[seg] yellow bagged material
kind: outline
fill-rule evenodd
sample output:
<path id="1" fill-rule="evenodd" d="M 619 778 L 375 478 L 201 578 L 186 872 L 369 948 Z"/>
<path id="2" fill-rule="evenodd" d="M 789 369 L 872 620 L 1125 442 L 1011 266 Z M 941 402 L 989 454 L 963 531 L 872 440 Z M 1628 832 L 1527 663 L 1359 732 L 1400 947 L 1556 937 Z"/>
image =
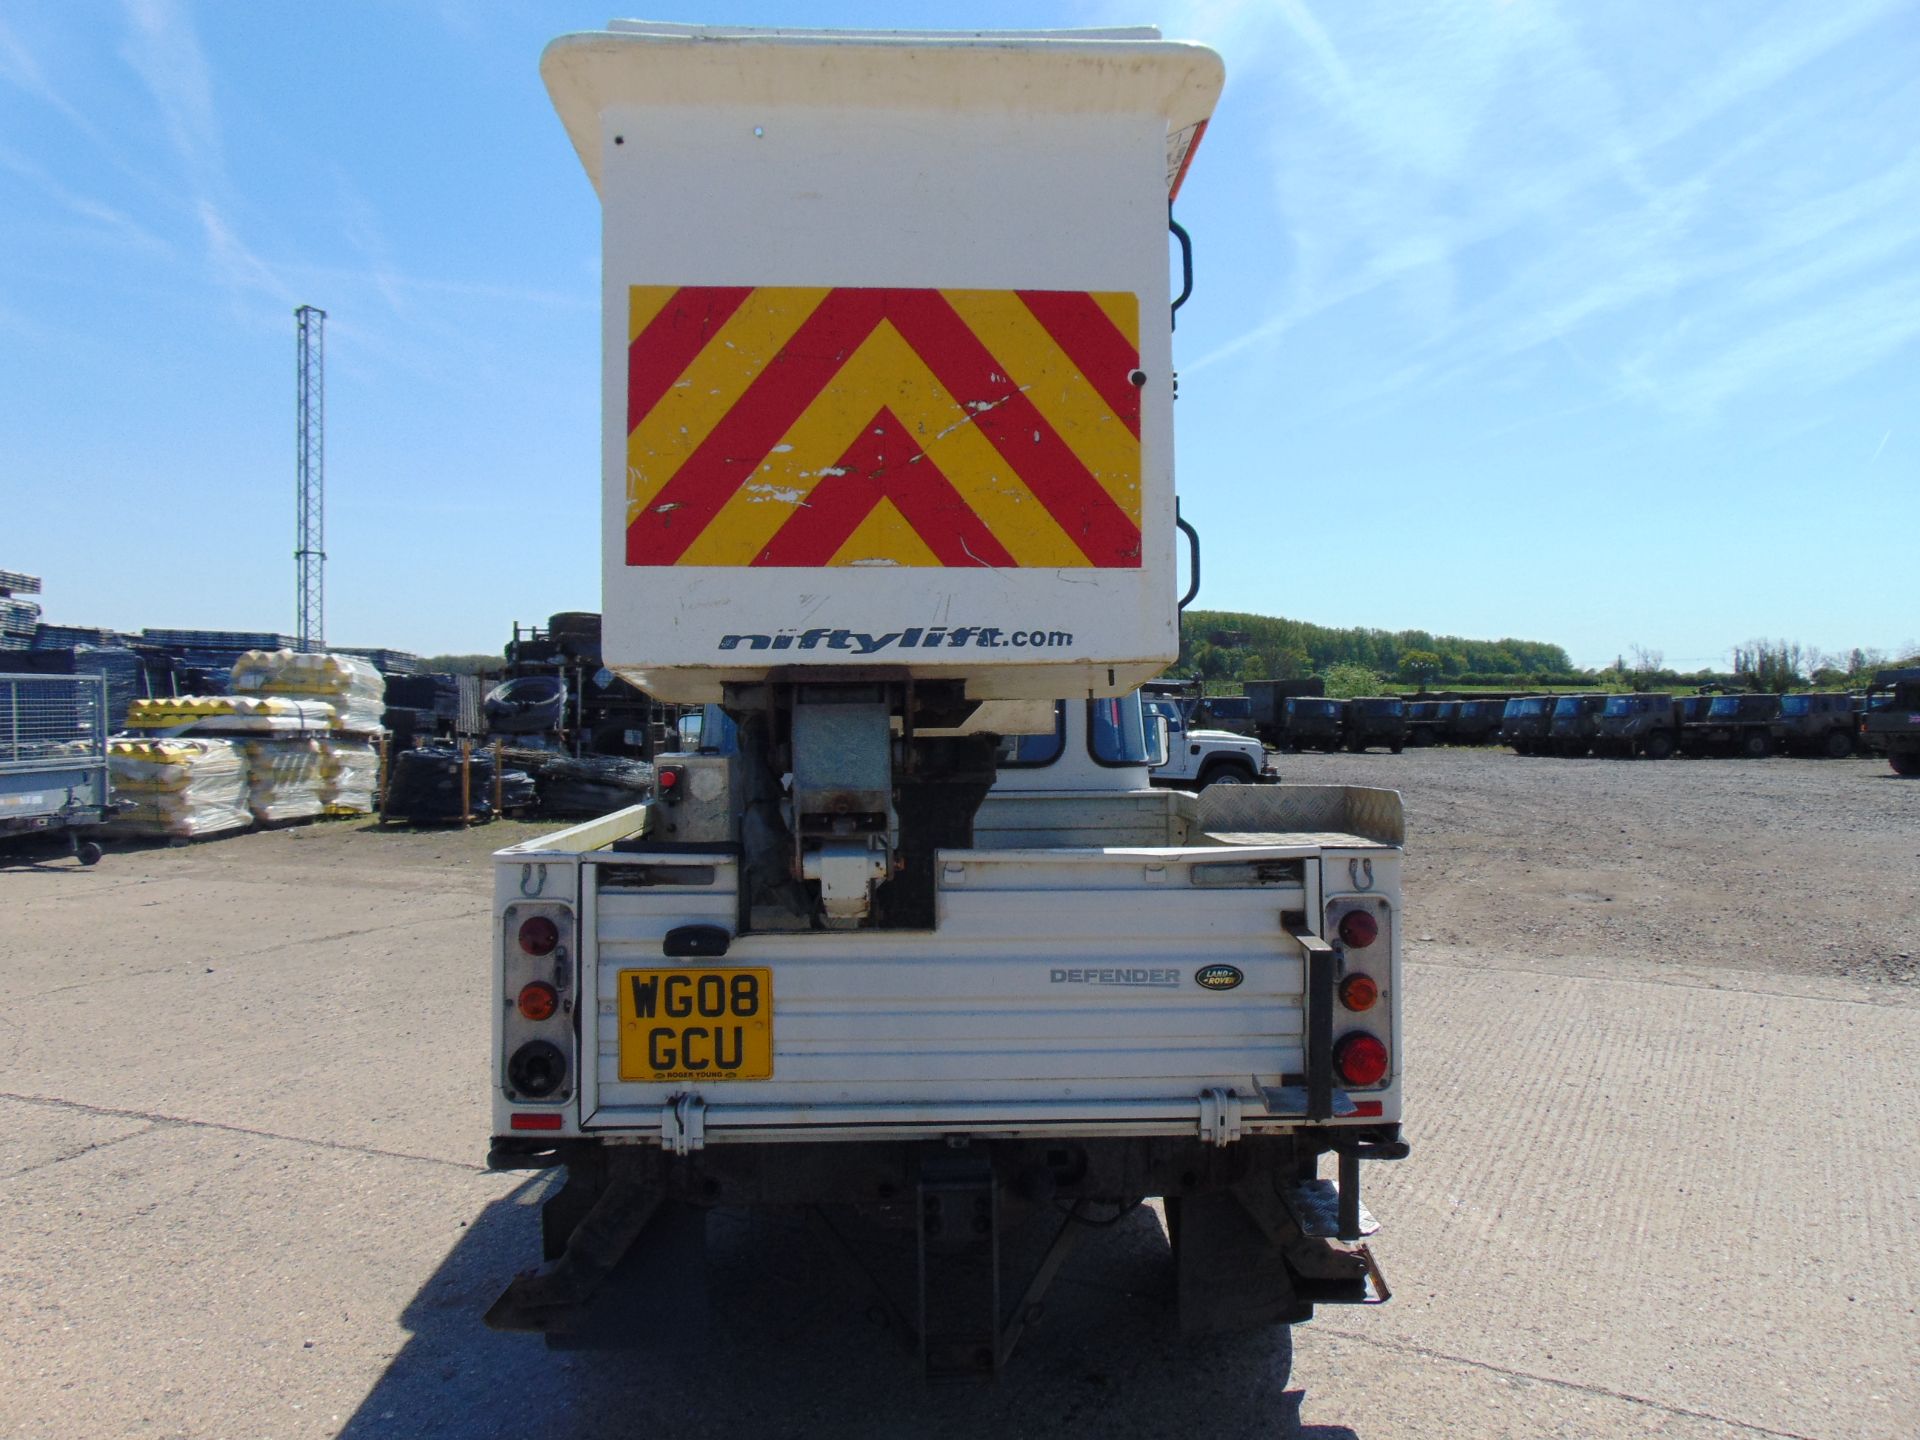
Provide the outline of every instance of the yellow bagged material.
<path id="1" fill-rule="evenodd" d="M 230 696 L 189 696 L 132 701 L 125 726 L 129 732 L 160 731 L 178 735 L 251 734 L 323 734 L 333 728 L 338 714 L 332 703 L 312 699 Z"/>
<path id="2" fill-rule="evenodd" d="M 187 838 L 250 827 L 246 758 L 238 744 L 222 739 L 183 738 L 154 740 L 114 739 L 107 746 L 111 786 L 116 800 L 124 802 L 109 825 L 111 834 Z"/>
<path id="3" fill-rule="evenodd" d="M 355 657 L 330 652 L 248 651 L 237 660 L 231 672 L 231 685 L 235 695 L 325 699 L 336 706 L 338 730 L 369 735 L 380 730 L 385 706 L 385 679 L 371 663 Z"/>
<path id="4" fill-rule="evenodd" d="M 326 813 L 332 815 L 371 814 L 375 808 L 375 794 L 379 768 L 379 756 L 372 744 L 363 741 L 328 739 L 319 742 L 320 799 Z"/>
<path id="5" fill-rule="evenodd" d="M 323 811 L 320 790 L 320 742 L 309 739 L 275 739 L 250 740 L 245 746 L 249 787 L 247 802 L 254 818 L 262 823 L 319 816 Z"/>

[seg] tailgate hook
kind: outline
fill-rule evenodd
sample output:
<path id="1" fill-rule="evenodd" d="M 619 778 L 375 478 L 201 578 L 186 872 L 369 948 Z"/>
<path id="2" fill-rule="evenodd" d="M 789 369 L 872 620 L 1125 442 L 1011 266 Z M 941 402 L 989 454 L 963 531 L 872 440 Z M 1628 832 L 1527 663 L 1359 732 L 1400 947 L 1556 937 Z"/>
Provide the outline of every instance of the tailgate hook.
<path id="1" fill-rule="evenodd" d="M 662 1109 L 661 1124 L 661 1145 L 671 1154 L 683 1156 L 703 1148 L 705 1144 L 705 1103 L 696 1095 L 682 1094 L 672 1097 Z"/>
<path id="2" fill-rule="evenodd" d="M 1218 1147 L 1224 1147 L 1239 1140 L 1242 1134 L 1242 1103 L 1235 1090 L 1210 1087 L 1201 1092 L 1199 1098 L 1199 1136 L 1202 1141 Z"/>

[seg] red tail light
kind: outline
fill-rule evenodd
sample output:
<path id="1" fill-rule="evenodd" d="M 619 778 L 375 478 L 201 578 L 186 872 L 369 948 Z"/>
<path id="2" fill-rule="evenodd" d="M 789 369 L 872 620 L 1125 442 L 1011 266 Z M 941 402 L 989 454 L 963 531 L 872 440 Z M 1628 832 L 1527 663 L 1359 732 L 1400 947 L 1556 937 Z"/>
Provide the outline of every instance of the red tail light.
<path id="1" fill-rule="evenodd" d="M 663 767 L 656 772 L 656 786 L 660 798 L 669 803 L 677 803 L 680 797 L 680 791 L 685 772 L 680 767 Z"/>
<path id="2" fill-rule="evenodd" d="M 1378 1000 L 1379 992 L 1377 983 L 1369 976 L 1362 974 L 1354 974 L 1346 977 L 1340 982 L 1339 995 L 1342 1004 L 1350 1011 L 1363 1012 L 1371 1008 Z"/>
<path id="3" fill-rule="evenodd" d="M 526 954 L 538 957 L 551 954 L 558 945 L 560 938 L 559 929 L 553 920 L 545 916 L 533 916 L 522 922 L 518 932 L 518 944 Z"/>
<path id="4" fill-rule="evenodd" d="M 1385 1077 L 1389 1067 L 1389 1055 L 1385 1043 L 1367 1032 L 1353 1032 L 1342 1037 L 1335 1045 L 1333 1057 L 1335 1069 L 1345 1083 L 1352 1086 L 1365 1087 L 1377 1084 Z"/>
<path id="5" fill-rule="evenodd" d="M 565 1117 L 557 1112 L 515 1112 L 510 1117 L 509 1123 L 512 1130 L 560 1130 L 563 1126 Z"/>
<path id="6" fill-rule="evenodd" d="M 543 1021 L 551 1017 L 558 1009 L 558 996 L 554 987 L 544 982 L 536 981 L 523 986 L 517 998 L 517 1005 L 520 1013 L 530 1021 Z"/>
<path id="7" fill-rule="evenodd" d="M 1374 915 L 1365 910 L 1356 909 L 1347 912 L 1339 921 L 1338 932 L 1343 944 L 1352 949 L 1363 949 L 1373 944 L 1378 937 L 1379 925 Z"/>

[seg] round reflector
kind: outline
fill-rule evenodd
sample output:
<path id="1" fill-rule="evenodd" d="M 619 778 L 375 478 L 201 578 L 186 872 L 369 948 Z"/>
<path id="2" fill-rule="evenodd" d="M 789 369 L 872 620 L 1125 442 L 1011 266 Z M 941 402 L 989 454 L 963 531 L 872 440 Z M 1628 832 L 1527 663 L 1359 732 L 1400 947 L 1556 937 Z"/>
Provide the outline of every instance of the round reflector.
<path id="1" fill-rule="evenodd" d="M 1337 929 L 1341 940 L 1348 948 L 1359 949 L 1369 947 L 1378 937 L 1379 925 L 1373 914 L 1366 910 L 1356 909 L 1343 914 Z"/>
<path id="2" fill-rule="evenodd" d="M 660 770 L 657 777 L 660 788 L 664 790 L 672 789 L 679 784 L 682 772 L 678 769 L 669 767 Z"/>
<path id="3" fill-rule="evenodd" d="M 553 952 L 559 943 L 560 936 L 559 929 L 552 919 L 545 916 L 533 916 L 522 922 L 518 932 L 518 944 L 525 953 L 534 956 L 544 956 Z"/>
<path id="4" fill-rule="evenodd" d="M 1333 1056 L 1335 1069 L 1346 1084 L 1357 1087 L 1371 1086 L 1380 1083 L 1390 1067 L 1387 1047 L 1377 1037 L 1365 1032 L 1353 1032 L 1342 1037 L 1335 1045 Z"/>
<path id="5" fill-rule="evenodd" d="M 1363 974 L 1353 974 L 1344 978 L 1339 985 L 1339 997 L 1345 1008 L 1359 1013 L 1368 1010 L 1377 1002 L 1379 993 L 1377 984 L 1371 977 Z"/>
<path id="6" fill-rule="evenodd" d="M 543 1021 L 553 1016 L 558 1008 L 558 996 L 553 986 L 541 981 L 535 981 L 524 986 L 519 993 L 517 1000 L 518 1011 L 529 1021 Z"/>

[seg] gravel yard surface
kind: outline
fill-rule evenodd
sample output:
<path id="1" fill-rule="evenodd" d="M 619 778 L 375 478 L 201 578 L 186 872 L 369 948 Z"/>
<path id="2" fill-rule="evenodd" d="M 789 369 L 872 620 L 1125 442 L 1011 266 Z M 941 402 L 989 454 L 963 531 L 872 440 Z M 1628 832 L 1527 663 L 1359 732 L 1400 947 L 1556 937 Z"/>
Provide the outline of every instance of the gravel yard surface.
<path id="1" fill-rule="evenodd" d="M 1883 759 L 1634 760 L 1521 757 L 1503 749 L 1439 748 L 1392 754 L 1280 755 L 1276 760 L 1287 782 L 1369 784 L 1401 790 L 1409 817 L 1407 899 L 1418 939 L 1452 949 L 1490 948 L 1543 961 L 1576 957 L 1851 979 L 1874 985 L 1914 986 L 1920 978 L 1920 782 L 1892 775 Z"/>

